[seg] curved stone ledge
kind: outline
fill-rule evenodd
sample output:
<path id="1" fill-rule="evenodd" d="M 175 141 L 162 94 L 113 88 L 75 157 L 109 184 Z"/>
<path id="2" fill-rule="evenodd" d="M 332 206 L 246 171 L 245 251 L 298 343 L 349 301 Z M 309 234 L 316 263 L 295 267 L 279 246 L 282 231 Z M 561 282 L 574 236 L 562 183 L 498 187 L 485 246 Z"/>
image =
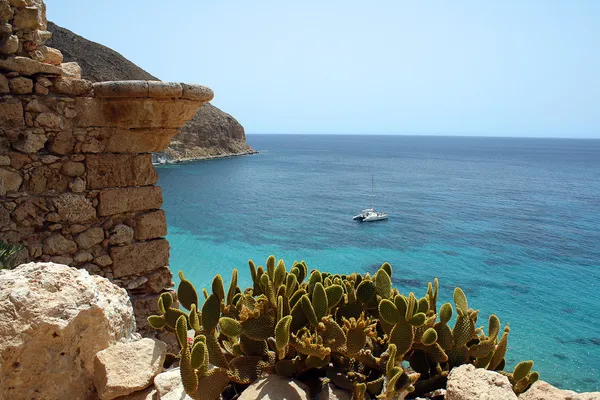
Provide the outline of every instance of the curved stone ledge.
<path id="1" fill-rule="evenodd" d="M 95 97 L 100 98 L 144 98 L 167 99 L 176 99 L 180 98 L 197 101 L 208 102 L 214 97 L 214 93 L 210 88 L 203 86 L 178 83 L 155 81 L 140 81 L 133 80 L 129 81 L 101 82 L 93 84 Z"/>

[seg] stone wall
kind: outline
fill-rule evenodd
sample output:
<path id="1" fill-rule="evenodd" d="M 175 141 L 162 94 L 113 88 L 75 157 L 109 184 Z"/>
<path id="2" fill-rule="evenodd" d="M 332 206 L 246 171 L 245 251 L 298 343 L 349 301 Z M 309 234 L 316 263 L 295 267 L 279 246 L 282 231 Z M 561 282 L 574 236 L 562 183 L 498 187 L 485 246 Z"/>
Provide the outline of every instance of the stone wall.
<path id="1" fill-rule="evenodd" d="M 146 328 L 145 314 L 155 308 L 157 294 L 172 286 L 169 264 L 169 244 L 164 237 L 167 231 L 161 191 L 156 185 L 157 175 L 152 165 L 152 152 L 164 150 L 183 124 L 193 117 L 198 107 L 212 99 L 212 90 L 202 86 L 160 82 L 134 81 L 94 83 L 79 78 L 81 71 L 77 63 L 62 63 L 61 52 L 43 45 L 52 34 L 46 31 L 45 5 L 42 0 L 0 0 L 0 240 L 10 243 L 23 243 L 25 247 L 20 256 L 22 261 L 51 261 L 81 268 L 107 278 L 128 290 L 137 311 L 139 329 Z"/>

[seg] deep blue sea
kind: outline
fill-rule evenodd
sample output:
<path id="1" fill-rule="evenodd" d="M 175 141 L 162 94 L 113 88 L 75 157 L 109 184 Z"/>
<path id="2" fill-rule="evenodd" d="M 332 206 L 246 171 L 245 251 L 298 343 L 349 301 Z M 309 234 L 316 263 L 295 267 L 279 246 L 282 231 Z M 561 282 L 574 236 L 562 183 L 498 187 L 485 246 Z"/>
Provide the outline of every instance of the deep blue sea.
<path id="1" fill-rule="evenodd" d="M 386 260 L 394 267 L 394 283 L 402 293 L 414 292 L 423 297 L 429 280 L 440 278 L 440 301 L 451 301 L 454 286 L 463 287 L 472 308 L 480 310 L 480 325 L 486 325 L 490 312 L 511 325 L 507 362 L 511 367 L 521 360 L 533 359 L 544 380 L 561 387 L 583 391 L 600 390 L 600 140 L 449 137 L 312 135 L 248 135 L 248 142 L 261 153 L 257 155 L 158 167 L 168 222 L 172 270 L 180 269 L 199 287 L 209 287 L 214 274 L 221 273 L 228 285 L 232 268 L 239 268 L 242 286 L 250 282 L 247 259 L 263 264 L 270 253 L 284 259 L 288 267 L 296 260 L 305 260 L 310 267 L 341 273 L 374 271 Z M 359 224 L 350 218 L 371 203 L 371 176 L 375 182 L 375 208 L 389 212 L 389 221 Z"/>

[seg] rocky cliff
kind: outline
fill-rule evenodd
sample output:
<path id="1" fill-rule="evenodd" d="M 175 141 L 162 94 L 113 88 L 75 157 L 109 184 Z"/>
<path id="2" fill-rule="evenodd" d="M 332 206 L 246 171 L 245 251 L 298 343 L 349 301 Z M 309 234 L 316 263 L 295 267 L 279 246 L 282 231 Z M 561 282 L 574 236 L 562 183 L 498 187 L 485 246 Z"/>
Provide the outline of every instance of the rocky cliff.
<path id="1" fill-rule="evenodd" d="M 247 144 L 244 129 L 236 119 L 211 104 L 207 104 L 198 110 L 194 118 L 185 125 L 171 143 L 167 150 L 154 155 L 155 162 L 163 162 L 182 161 L 206 158 L 220 157 L 255 153 L 253 149 Z M 88 40 L 74 33 L 51 22 L 48 22 L 48 30 L 54 34 L 47 44 L 62 51 L 65 61 L 76 61 L 82 68 L 82 78 L 95 82 L 122 80 L 159 80 L 115 51 L 105 46 Z"/>

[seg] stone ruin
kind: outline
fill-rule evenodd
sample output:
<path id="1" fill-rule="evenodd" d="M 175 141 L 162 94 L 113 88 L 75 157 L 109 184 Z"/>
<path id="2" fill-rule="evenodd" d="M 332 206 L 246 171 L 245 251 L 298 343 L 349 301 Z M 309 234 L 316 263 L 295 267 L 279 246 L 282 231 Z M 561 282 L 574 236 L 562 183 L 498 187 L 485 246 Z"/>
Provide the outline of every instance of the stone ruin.
<path id="1" fill-rule="evenodd" d="M 204 86 L 152 81 L 131 81 L 94 83 L 81 79 L 81 70 L 77 63 L 62 63 L 61 51 L 43 45 L 52 34 L 46 30 L 47 23 L 44 2 L 40 0 L 0 0 L 0 241 L 24 245 L 19 261 L 51 261 L 85 269 L 106 278 L 128 290 L 136 311 L 138 330 L 148 328 L 145 316 L 156 308 L 156 296 L 173 285 L 169 267 L 169 244 L 164 237 L 167 231 L 160 187 L 156 186 L 157 175 L 152 164 L 152 153 L 166 149 L 170 141 L 201 105 L 212 99 L 213 92 Z"/>

